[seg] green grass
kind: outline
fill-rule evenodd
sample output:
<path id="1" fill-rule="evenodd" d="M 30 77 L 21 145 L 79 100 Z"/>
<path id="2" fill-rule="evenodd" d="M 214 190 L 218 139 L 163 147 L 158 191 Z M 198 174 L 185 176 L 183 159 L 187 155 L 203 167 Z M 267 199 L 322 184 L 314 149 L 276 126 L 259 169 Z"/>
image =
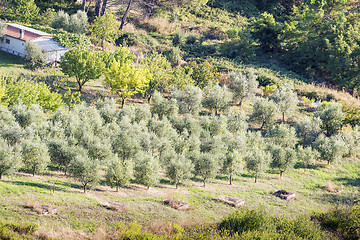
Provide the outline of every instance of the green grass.
<path id="1" fill-rule="evenodd" d="M 316 168 L 310 168 L 305 174 L 302 168 L 296 168 L 286 173 L 281 181 L 276 173 L 268 173 L 261 178 L 258 183 L 254 183 L 252 178 L 245 172 L 242 176 L 236 177 L 233 186 L 228 185 L 227 178 L 213 179 L 207 183 L 207 187 L 203 188 L 201 182 L 190 181 L 176 190 L 173 185 L 161 184 L 149 190 L 140 185 L 130 184 L 128 188 L 121 188 L 118 193 L 108 187 L 100 185 L 83 195 L 80 185 L 56 172 L 49 172 L 45 175 L 32 177 L 26 174 L 15 174 L 0 181 L 0 217 L 7 221 L 15 221 L 19 219 L 23 221 L 35 223 L 44 231 L 52 230 L 60 233 L 67 229 L 84 232 L 90 235 L 102 228 L 112 228 L 120 222 L 125 223 L 136 221 L 145 226 L 162 225 L 171 222 L 186 226 L 194 224 L 213 224 L 219 222 L 235 209 L 213 199 L 228 196 L 244 199 L 248 207 L 254 209 L 263 208 L 275 215 L 293 217 L 304 215 L 310 215 L 314 212 L 322 212 L 338 205 L 349 204 L 358 199 L 360 187 L 360 161 L 344 160 L 343 164 L 331 166 L 321 165 Z M 187 202 L 196 209 L 188 211 L 178 211 L 163 204 L 162 201 L 169 198 Z M 283 189 L 297 193 L 297 199 L 293 201 L 285 201 L 270 194 L 277 189 Z M 48 205 L 57 208 L 57 214 L 51 215 L 42 215 L 32 210 L 30 206 L 35 204 Z M 343 187 L 343 192 L 337 194 L 327 192 L 323 187 L 329 179 L 337 187 Z M 114 202 L 126 205 L 126 211 L 115 211 L 109 210 L 102 205 L 108 202 Z M 55 181 L 55 193 L 50 192 Z"/>
<path id="2" fill-rule="evenodd" d="M 17 56 L 0 51 L 0 72 L 3 74 L 19 74 L 24 73 L 24 74 L 32 72 L 28 69 L 26 69 L 25 65 L 25 61 L 21 58 Z"/>

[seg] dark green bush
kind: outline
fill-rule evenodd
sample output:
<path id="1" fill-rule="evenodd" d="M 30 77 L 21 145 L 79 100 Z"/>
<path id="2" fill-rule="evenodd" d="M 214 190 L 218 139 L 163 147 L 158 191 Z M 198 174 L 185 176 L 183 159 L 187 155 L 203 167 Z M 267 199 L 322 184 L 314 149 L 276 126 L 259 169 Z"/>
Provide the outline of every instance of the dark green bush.
<path id="1" fill-rule="evenodd" d="M 314 219 L 318 220 L 322 227 L 335 233 L 339 236 L 340 235 L 340 239 L 360 239 L 360 204 L 350 207 L 339 207 L 325 213 L 318 214 L 314 216 Z"/>

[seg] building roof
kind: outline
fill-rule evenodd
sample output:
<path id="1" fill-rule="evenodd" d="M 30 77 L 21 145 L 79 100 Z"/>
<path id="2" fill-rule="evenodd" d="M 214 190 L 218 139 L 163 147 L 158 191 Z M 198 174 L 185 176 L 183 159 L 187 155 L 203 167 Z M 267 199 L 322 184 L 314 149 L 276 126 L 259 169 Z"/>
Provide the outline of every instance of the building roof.
<path id="1" fill-rule="evenodd" d="M 44 32 L 40 31 L 27 27 L 14 23 L 7 23 L 7 26 L 6 35 L 11 37 L 19 39 L 25 41 L 31 41 L 38 38 L 43 37 L 53 37 L 52 35 Z M 20 38 L 20 30 L 24 30 L 24 34 L 23 38 Z"/>
<path id="2" fill-rule="evenodd" d="M 33 41 L 38 45 L 39 45 L 43 52 L 61 51 L 69 49 L 67 48 L 62 47 L 59 43 L 52 39 L 46 38 L 44 39 L 40 39 Z"/>

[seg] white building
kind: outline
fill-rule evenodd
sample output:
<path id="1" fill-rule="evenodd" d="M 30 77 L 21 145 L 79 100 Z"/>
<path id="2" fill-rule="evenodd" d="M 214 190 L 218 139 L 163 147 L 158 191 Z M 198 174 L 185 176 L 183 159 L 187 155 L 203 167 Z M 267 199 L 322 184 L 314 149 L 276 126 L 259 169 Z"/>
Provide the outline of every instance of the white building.
<path id="1" fill-rule="evenodd" d="M 27 42 L 33 42 L 39 45 L 43 52 L 47 63 L 59 62 L 61 57 L 69 49 L 63 47 L 57 42 L 53 39 L 53 35 L 40 31 L 14 23 L 6 23 L 6 32 L 4 36 L 0 38 L 0 50 L 22 57 L 26 57 L 25 44 Z"/>

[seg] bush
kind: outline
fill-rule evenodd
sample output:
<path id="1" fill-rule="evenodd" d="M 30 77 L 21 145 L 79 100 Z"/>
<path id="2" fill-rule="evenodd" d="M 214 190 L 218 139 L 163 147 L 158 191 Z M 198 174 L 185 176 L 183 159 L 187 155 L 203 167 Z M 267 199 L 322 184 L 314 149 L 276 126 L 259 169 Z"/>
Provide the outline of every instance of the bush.
<path id="1" fill-rule="evenodd" d="M 360 205 L 355 205 L 351 207 L 339 207 L 329 211 L 325 213 L 315 214 L 314 218 L 319 221 L 322 226 L 326 229 L 331 231 L 341 238 L 344 239 L 360 239 Z"/>

